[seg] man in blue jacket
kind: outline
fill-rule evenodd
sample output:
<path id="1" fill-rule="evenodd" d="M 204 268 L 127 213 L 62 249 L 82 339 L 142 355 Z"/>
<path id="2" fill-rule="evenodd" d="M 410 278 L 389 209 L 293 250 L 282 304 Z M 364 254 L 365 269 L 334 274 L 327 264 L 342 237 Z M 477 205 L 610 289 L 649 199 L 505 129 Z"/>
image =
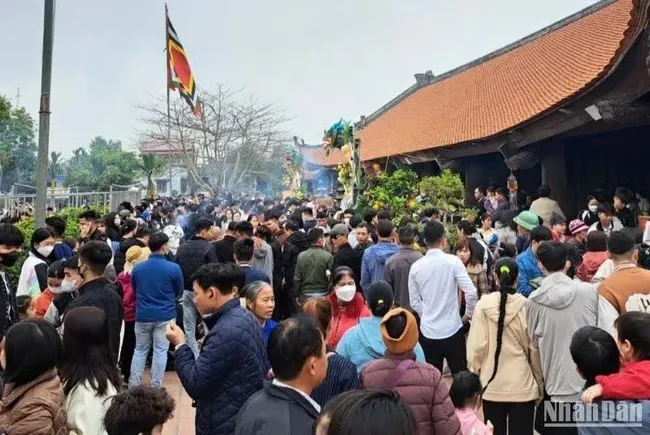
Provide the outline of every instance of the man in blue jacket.
<path id="1" fill-rule="evenodd" d="M 129 388 L 137 387 L 141 382 L 148 355 L 152 345 L 154 350 L 153 354 L 151 374 L 151 386 L 161 388 L 167 361 L 167 355 L 169 344 L 165 336 L 167 325 L 176 318 L 176 299 L 182 295 L 183 289 L 183 277 L 180 267 L 176 264 L 166 259 L 169 239 L 163 232 L 151 234 L 149 241 L 149 247 L 152 252 L 148 260 L 138 264 L 132 269 L 132 287 L 136 297 L 136 321 L 135 326 L 136 346 L 132 362 Z"/>
<path id="2" fill-rule="evenodd" d="M 363 254 L 360 284 L 366 298 L 368 289 L 371 283 L 384 279 L 384 267 L 387 260 L 398 252 L 400 248 L 397 244 L 393 243 L 392 236 L 393 238 L 394 227 L 391 221 L 387 219 L 381 219 L 377 224 L 377 230 L 378 242 L 365 250 Z"/>
<path id="3" fill-rule="evenodd" d="M 209 329 L 198 358 L 195 358 L 189 346 L 185 345 L 185 339 L 182 329 L 171 323 L 167 328 L 167 337 L 176 348 L 176 371 L 186 392 L 196 403 L 196 435 L 226 435 L 234 432 L 237 413 L 251 396 L 262 389 L 267 372 L 267 356 L 260 324 L 240 303 L 236 283 L 241 281 L 242 270 L 239 266 L 231 264 L 209 264 L 201 267 L 192 278 L 195 304 Z"/>
<path id="4" fill-rule="evenodd" d="M 517 287 L 517 291 L 527 297 L 541 284 L 540 278 L 544 276 L 540 269 L 536 253 L 539 246 L 543 241 L 552 241 L 552 233 L 547 227 L 540 225 L 531 230 L 530 235 L 531 244 L 525 251 L 517 256 L 516 260 L 519 270 Z"/>

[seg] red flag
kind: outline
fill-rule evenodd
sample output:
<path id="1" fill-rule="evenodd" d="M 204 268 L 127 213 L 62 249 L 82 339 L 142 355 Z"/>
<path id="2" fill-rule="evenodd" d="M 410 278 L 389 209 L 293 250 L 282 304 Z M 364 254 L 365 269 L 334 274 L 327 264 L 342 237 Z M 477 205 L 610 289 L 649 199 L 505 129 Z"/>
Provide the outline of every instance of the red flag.
<path id="1" fill-rule="evenodd" d="M 201 105 L 196 92 L 196 86 L 194 78 L 186 53 L 170 20 L 168 12 L 166 7 L 166 19 L 167 59 L 168 87 L 171 89 L 178 89 L 181 96 L 188 104 L 193 112 L 197 117 L 201 115 Z"/>

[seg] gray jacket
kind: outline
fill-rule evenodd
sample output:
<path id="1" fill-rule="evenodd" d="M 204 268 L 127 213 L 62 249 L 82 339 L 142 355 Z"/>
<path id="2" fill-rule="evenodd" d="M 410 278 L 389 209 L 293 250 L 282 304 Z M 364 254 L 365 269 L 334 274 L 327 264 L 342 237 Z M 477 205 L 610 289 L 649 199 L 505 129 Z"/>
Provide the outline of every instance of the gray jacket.
<path id="1" fill-rule="evenodd" d="M 562 272 L 557 272 L 544 277 L 540 287 L 531 293 L 526 304 L 528 328 L 533 343 L 539 350 L 546 391 L 553 401 L 578 401 L 585 382 L 577 371 L 569 351 L 570 342 L 575 331 L 584 326 L 596 326 L 598 318 L 598 293 L 593 285 L 572 280 Z"/>
<path id="2" fill-rule="evenodd" d="M 264 241 L 262 247 L 258 250 L 256 250 L 250 263 L 251 267 L 262 271 L 269 277 L 271 285 L 273 285 L 273 271 L 274 265 L 273 258 L 273 254 L 271 246 Z"/>
<path id="3" fill-rule="evenodd" d="M 417 250 L 411 247 L 401 247 L 398 253 L 388 259 L 384 267 L 384 280 L 390 284 L 394 292 L 394 302 L 398 304 L 403 308 L 410 309 L 408 282 L 409 274 L 412 264 L 422 258 L 422 254 Z"/>

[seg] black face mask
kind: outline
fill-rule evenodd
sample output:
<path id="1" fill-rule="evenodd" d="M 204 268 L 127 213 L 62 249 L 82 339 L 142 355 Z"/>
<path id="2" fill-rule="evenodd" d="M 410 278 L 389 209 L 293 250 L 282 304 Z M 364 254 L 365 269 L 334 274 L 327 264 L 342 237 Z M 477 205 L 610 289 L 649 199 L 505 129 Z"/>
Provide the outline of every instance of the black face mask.
<path id="1" fill-rule="evenodd" d="M 1 264 L 7 267 L 10 267 L 14 265 L 18 260 L 21 254 L 20 252 L 16 251 L 11 251 L 13 252 L 4 253 L 0 254 L 0 258 Z"/>

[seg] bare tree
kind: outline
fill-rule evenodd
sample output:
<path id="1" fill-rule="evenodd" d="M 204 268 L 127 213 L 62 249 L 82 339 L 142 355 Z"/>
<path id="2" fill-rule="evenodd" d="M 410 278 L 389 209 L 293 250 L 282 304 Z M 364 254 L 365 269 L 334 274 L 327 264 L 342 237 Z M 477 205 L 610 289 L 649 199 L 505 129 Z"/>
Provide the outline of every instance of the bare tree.
<path id="1" fill-rule="evenodd" d="M 203 91 L 200 95 L 203 111 L 201 118 L 195 117 L 183 101 L 174 98 L 170 105 L 170 121 L 168 125 L 166 98 L 158 97 L 149 105 L 139 106 L 143 114 L 142 121 L 146 127 L 140 134 L 142 141 L 165 144 L 180 155 L 183 163 L 195 183 L 213 193 L 217 190 L 231 190 L 262 175 L 268 174 L 271 162 L 278 161 L 282 146 L 289 141 L 289 135 L 281 128 L 288 120 L 282 111 L 273 104 L 263 104 L 251 96 L 242 96 L 242 91 L 232 91 L 219 85 L 215 91 Z"/>

